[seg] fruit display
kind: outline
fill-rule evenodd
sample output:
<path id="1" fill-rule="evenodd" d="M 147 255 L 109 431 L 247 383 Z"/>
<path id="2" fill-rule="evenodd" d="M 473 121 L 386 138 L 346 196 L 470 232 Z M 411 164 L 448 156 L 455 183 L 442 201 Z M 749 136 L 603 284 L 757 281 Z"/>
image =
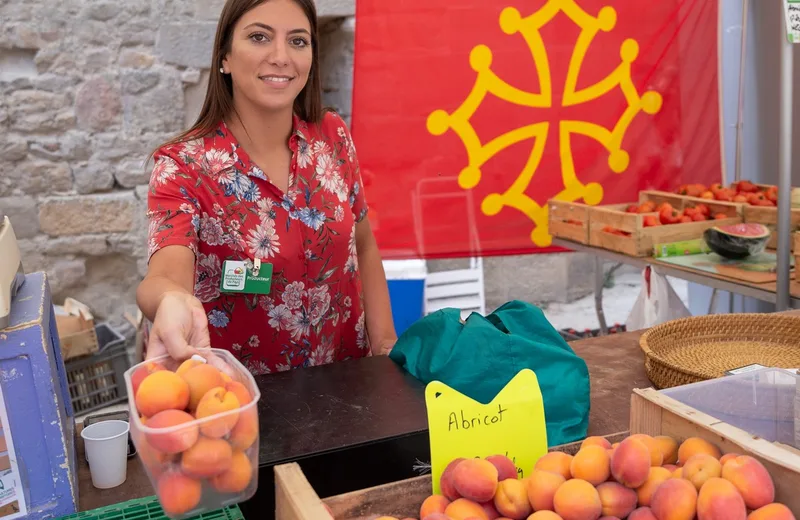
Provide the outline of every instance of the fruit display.
<path id="1" fill-rule="evenodd" d="M 131 403 L 131 436 L 165 513 L 172 518 L 218 509 L 225 504 L 246 500 L 254 494 L 257 486 L 259 425 L 257 411 L 258 390 L 251 375 L 227 352 L 212 349 L 217 360 L 222 359 L 232 369 L 230 374 L 197 355 L 179 364 L 172 360 L 162 358 L 146 361 L 128 370 L 125 375 Z"/>
<path id="2" fill-rule="evenodd" d="M 441 494 L 431 495 L 420 505 L 419 520 L 753 520 L 796 520 L 788 506 L 775 502 L 775 485 L 767 469 L 754 457 L 732 453 L 723 454 L 717 446 L 699 437 L 691 437 L 679 442 L 671 437 L 634 434 L 613 445 L 603 437 L 586 438 L 575 455 L 554 451 L 540 458 L 530 473 L 520 480 L 513 463 L 506 456 L 452 460 L 442 473 L 440 481 Z M 378 520 L 409 520 L 413 519 L 384 516 Z"/>
<path id="3" fill-rule="evenodd" d="M 625 213 L 643 214 L 643 227 L 652 227 L 685 223 L 726 219 L 730 217 L 724 213 L 718 212 L 713 214 L 708 205 L 702 203 L 687 207 L 681 210 L 677 209 L 669 202 L 657 203 L 653 201 L 646 201 L 639 204 L 630 204 L 625 209 Z M 602 231 L 621 236 L 632 236 L 632 233 L 609 226 L 604 226 Z"/>
<path id="4" fill-rule="evenodd" d="M 771 235 L 770 229 L 766 225 L 755 223 L 741 223 L 723 226 L 715 226 L 704 231 L 704 240 L 711 250 L 723 257 L 734 259 L 739 259 L 762 252 L 766 247 Z"/>
<path id="5" fill-rule="evenodd" d="M 777 207 L 777 200 L 778 190 L 777 186 L 771 186 L 765 187 L 757 185 L 749 181 L 744 180 L 733 184 L 729 187 L 725 188 L 718 184 L 713 184 L 708 187 L 702 184 L 689 184 L 680 186 L 676 191 L 676 193 L 687 196 L 727 202 L 743 203 L 755 206 Z"/>

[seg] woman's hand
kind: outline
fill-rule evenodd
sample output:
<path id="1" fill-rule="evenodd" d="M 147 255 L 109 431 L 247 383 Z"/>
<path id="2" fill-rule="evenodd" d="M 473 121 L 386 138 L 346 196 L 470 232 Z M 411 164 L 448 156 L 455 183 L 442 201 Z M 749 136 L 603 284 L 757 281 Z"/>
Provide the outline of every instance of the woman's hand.
<path id="1" fill-rule="evenodd" d="M 197 349 L 211 348 L 206 314 L 201 302 L 195 296 L 179 291 L 171 291 L 164 294 L 158 306 L 151 330 L 147 348 L 147 359 L 168 354 L 172 358 L 181 362 L 198 353 Z"/>

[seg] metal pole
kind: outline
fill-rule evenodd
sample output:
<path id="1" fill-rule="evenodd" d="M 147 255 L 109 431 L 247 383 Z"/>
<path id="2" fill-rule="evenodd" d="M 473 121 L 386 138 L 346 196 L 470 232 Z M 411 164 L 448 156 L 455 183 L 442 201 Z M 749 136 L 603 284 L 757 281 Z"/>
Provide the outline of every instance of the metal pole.
<path id="1" fill-rule="evenodd" d="M 780 30 L 776 31 L 780 37 L 781 43 L 780 55 L 781 59 L 779 131 L 778 182 L 777 239 L 777 271 L 776 308 L 778 312 L 788 310 L 790 306 L 790 255 L 791 225 L 791 167 L 792 151 L 791 147 L 792 133 L 792 108 L 793 44 L 789 42 L 785 25 L 781 24 Z"/>
<path id="2" fill-rule="evenodd" d="M 749 0 L 743 0 L 742 5 L 742 30 L 740 60 L 740 68 L 738 98 L 736 133 L 735 166 L 735 183 L 741 181 L 742 160 L 741 156 L 743 132 L 744 92 L 746 69 L 747 31 L 749 4 Z"/>

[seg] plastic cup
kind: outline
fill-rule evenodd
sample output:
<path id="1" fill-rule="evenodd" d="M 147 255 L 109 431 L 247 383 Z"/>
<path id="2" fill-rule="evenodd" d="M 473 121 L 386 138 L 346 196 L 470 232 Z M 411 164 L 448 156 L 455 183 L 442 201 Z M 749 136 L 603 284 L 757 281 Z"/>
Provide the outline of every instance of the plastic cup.
<path id="1" fill-rule="evenodd" d="M 99 422 L 86 427 L 81 432 L 89 464 L 92 483 L 97 489 L 109 489 L 120 485 L 125 482 L 127 474 L 127 448 L 128 434 L 130 426 L 128 422 L 119 420 L 108 420 Z"/>

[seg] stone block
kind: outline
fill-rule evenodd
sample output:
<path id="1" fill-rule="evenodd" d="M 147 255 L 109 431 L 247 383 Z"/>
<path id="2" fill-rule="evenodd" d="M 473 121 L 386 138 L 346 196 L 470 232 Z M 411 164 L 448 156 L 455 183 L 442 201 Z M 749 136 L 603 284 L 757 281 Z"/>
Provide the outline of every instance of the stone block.
<path id="1" fill-rule="evenodd" d="M 84 9 L 83 16 L 84 18 L 88 18 L 93 20 L 106 21 L 110 20 L 116 16 L 120 11 L 120 4 L 115 2 L 98 2 L 89 2 Z"/>
<path id="2" fill-rule="evenodd" d="M 195 18 L 202 20 L 212 20 L 217 21 L 219 18 L 223 7 L 225 3 L 225 0 L 195 0 Z"/>
<path id="3" fill-rule="evenodd" d="M 133 135 L 145 132 L 156 132 L 173 133 L 182 130 L 183 124 L 183 86 L 178 72 L 174 70 L 164 69 L 161 77 L 157 86 L 145 92 L 134 95 L 124 95 L 123 100 L 124 111 L 123 118 L 125 132 Z"/>
<path id="4" fill-rule="evenodd" d="M 109 253 L 109 243 L 106 235 L 100 234 L 50 238 L 45 239 L 39 249 L 42 250 L 49 256 L 79 255 L 86 256 L 101 256 Z"/>
<path id="5" fill-rule="evenodd" d="M 15 234 L 18 239 L 34 238 L 39 232 L 39 224 L 36 200 L 31 197 L 25 196 L 23 197 L 16 197 L 0 198 L 0 209 L 10 220 Z"/>
<path id="6" fill-rule="evenodd" d="M 125 160 L 118 164 L 115 171 L 115 177 L 117 182 L 124 188 L 134 188 L 141 185 L 148 185 L 150 174 L 150 170 L 145 167 L 141 160 Z"/>
<path id="7" fill-rule="evenodd" d="M 10 93 L 7 97 L 10 125 L 11 129 L 23 132 L 63 131 L 73 126 L 75 122 L 75 116 L 71 109 L 67 108 L 70 104 L 67 95 L 63 93 L 55 93 L 38 90 L 17 90 Z"/>
<path id="8" fill-rule="evenodd" d="M 56 260 L 47 272 L 50 277 L 50 282 L 54 293 L 59 293 L 84 284 L 86 273 L 86 259 L 80 258 L 74 258 L 76 259 Z"/>
<path id="9" fill-rule="evenodd" d="M 132 224 L 135 217 L 136 200 L 132 192 L 122 192 L 110 194 L 74 196 L 48 198 L 42 201 L 40 205 L 39 218 L 42 231 L 52 236 L 79 235 L 99 233 L 127 232 L 131 230 Z"/>
<path id="10" fill-rule="evenodd" d="M 0 157 L 7 161 L 18 161 L 23 159 L 26 157 L 28 149 L 28 144 L 26 139 L 18 136 L 6 135 L 0 142 Z"/>
<path id="11" fill-rule="evenodd" d="M 114 183 L 114 167 L 106 163 L 98 162 L 90 162 L 73 165 L 73 175 L 75 190 L 80 194 L 87 194 L 112 190 Z"/>
<path id="12" fill-rule="evenodd" d="M 355 16 L 355 0 L 317 0 L 316 4 L 318 17 L 338 17 Z"/>
<path id="13" fill-rule="evenodd" d="M 162 24 L 159 30 L 156 47 L 157 52 L 164 62 L 185 67 L 203 68 L 209 68 L 216 28 L 216 22 L 176 22 Z"/>
<path id="14" fill-rule="evenodd" d="M 89 136 L 86 132 L 78 131 L 70 131 L 54 136 L 40 136 L 32 137 L 30 142 L 29 149 L 30 154 L 36 157 L 53 161 L 81 161 L 89 159 L 92 154 L 92 145 Z"/>
<path id="15" fill-rule="evenodd" d="M 129 49 L 127 49 L 120 52 L 119 63 L 120 67 L 143 69 L 150 68 L 155 62 L 155 57 L 150 54 Z"/>
<path id="16" fill-rule="evenodd" d="M 7 82 L 20 78 L 28 78 L 36 76 L 38 73 L 34 58 L 35 60 L 36 51 L 28 49 L 0 49 L 0 81 Z"/>
<path id="17" fill-rule="evenodd" d="M 0 171 L 4 171 L 0 177 L 0 196 L 7 196 L 18 193 L 37 195 L 63 193 L 70 191 L 72 187 L 72 179 L 70 167 L 65 163 L 58 163 L 36 160 L 29 160 L 14 165 L 0 166 Z"/>
<path id="18" fill-rule="evenodd" d="M 139 94 L 153 88 L 158 85 L 160 79 L 160 75 L 158 71 L 137 70 L 127 70 L 120 73 L 122 94 Z"/>
<path id="19" fill-rule="evenodd" d="M 121 122 L 122 104 L 118 88 L 108 80 L 102 77 L 95 77 L 85 82 L 78 90 L 76 97 L 76 114 L 80 127 L 88 130 L 101 131 Z"/>

